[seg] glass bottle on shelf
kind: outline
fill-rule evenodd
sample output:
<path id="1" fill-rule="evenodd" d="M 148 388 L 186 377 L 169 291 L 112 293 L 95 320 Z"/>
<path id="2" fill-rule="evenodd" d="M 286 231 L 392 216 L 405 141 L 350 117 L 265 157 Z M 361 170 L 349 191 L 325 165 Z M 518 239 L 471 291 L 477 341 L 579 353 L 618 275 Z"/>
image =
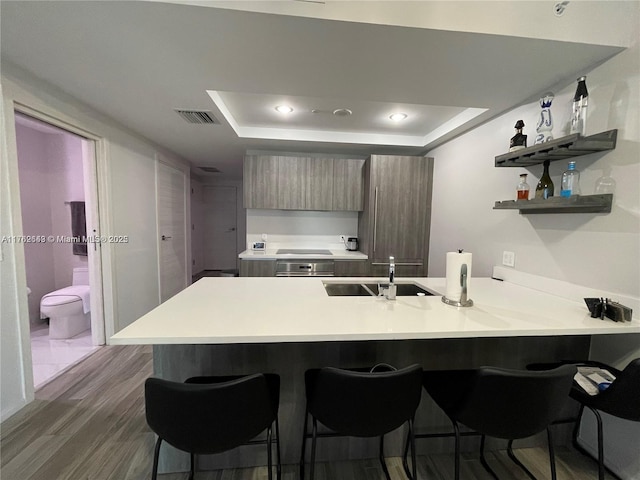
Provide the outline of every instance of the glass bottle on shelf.
<path id="1" fill-rule="evenodd" d="M 529 196 L 529 192 L 530 188 L 526 181 L 527 179 L 527 174 L 520 174 L 520 182 L 517 187 L 517 200 L 528 200 Z"/>
<path id="2" fill-rule="evenodd" d="M 580 195 L 580 184 L 579 186 L 580 173 L 575 167 L 575 161 L 570 161 L 567 170 L 562 174 L 561 183 L 561 197 L 569 197 L 575 195 Z"/>
<path id="3" fill-rule="evenodd" d="M 574 134 L 577 133 L 583 136 L 586 136 L 586 125 L 588 101 L 588 93 L 586 83 L 586 76 L 582 76 L 577 79 L 578 85 L 573 99 L 570 134 Z"/>
<path id="4" fill-rule="evenodd" d="M 549 174 L 549 167 L 550 161 L 546 160 L 544 163 L 544 168 L 543 173 L 536 187 L 535 194 L 535 199 L 546 199 L 554 196 L 554 185 L 552 180 Z"/>
<path id="5" fill-rule="evenodd" d="M 614 194 L 616 186 L 616 181 L 611 177 L 606 175 L 601 177 L 596 181 L 595 188 L 595 194 Z"/>

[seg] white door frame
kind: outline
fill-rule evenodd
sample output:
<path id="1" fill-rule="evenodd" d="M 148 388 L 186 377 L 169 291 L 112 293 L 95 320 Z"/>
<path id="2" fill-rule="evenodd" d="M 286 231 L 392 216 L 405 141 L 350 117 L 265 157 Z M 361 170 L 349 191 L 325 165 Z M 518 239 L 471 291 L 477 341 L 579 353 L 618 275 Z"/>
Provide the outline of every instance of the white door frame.
<path id="1" fill-rule="evenodd" d="M 88 207 L 87 218 L 98 219 L 94 227 L 95 232 L 87 232 L 87 235 L 94 235 L 100 237 L 100 231 L 110 232 L 110 215 L 107 183 L 108 179 L 107 172 L 108 145 L 105 139 L 76 125 L 60 119 L 53 115 L 48 114 L 21 103 L 14 101 L 14 112 L 19 112 L 41 121 L 82 137 L 94 145 L 93 157 L 93 161 L 83 156 L 85 170 L 85 190 L 88 196 Z M 114 334 L 114 316 L 112 270 L 112 258 L 111 245 L 107 242 L 100 242 L 95 245 L 97 255 L 89 256 L 90 267 L 91 303 L 91 319 L 92 343 L 99 345 L 104 345 L 107 338 Z M 25 368 L 32 363 L 30 353 L 22 358 Z M 22 335 L 29 335 L 29 329 L 23 329 Z M 24 255 L 21 259 L 22 264 L 20 268 L 24 269 Z M 20 219 L 20 229 L 22 232 L 22 223 Z M 26 284 L 22 286 L 26 292 Z"/>

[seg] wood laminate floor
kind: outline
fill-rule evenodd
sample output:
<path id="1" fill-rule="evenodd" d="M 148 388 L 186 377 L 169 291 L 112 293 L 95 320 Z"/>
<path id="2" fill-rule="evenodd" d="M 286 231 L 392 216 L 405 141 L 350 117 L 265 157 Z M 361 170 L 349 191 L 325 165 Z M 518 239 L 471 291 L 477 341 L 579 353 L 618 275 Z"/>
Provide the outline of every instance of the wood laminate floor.
<path id="1" fill-rule="evenodd" d="M 0 480 L 149 480 L 155 438 L 146 425 L 144 414 L 143 383 L 152 373 L 152 351 L 150 346 L 111 346 L 105 347 L 35 393 L 37 399 L 0 426 Z M 384 478 L 377 460 L 317 464 L 316 480 L 380 480 Z M 557 453 L 558 480 L 588 480 L 597 478 L 597 467 L 594 461 L 569 448 L 559 447 Z M 419 479 L 447 480 L 453 477 L 453 455 L 418 456 Z M 262 468 L 232 469 L 196 473 L 196 480 L 261 480 L 267 478 L 267 469 Z M 550 478 L 546 448 L 526 448 L 515 452 L 540 480 Z M 488 460 L 501 479 L 527 479 L 526 475 L 511 463 L 504 451 L 488 454 Z M 462 479 L 492 480 L 490 475 L 485 472 L 475 454 L 467 454 L 462 459 Z M 399 458 L 388 458 L 387 464 L 394 480 L 405 479 Z M 297 479 L 297 465 L 283 466 L 283 480 Z M 185 474 L 159 475 L 161 480 L 187 480 Z"/>

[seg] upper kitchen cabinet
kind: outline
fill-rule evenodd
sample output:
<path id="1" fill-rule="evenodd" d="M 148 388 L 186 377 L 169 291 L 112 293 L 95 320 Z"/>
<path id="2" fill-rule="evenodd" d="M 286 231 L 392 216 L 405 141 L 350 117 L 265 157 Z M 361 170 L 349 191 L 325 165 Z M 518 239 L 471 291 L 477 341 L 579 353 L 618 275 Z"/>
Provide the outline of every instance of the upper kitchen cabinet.
<path id="1" fill-rule="evenodd" d="M 365 164 L 364 173 L 365 188 L 364 209 L 359 216 L 359 238 L 362 251 L 368 254 L 373 269 L 384 270 L 388 264 L 390 255 L 395 258 L 397 275 L 404 271 L 413 276 L 426 275 L 427 270 L 431 207 L 433 162 L 433 158 L 406 156 L 388 156 L 376 155 L 369 158 Z"/>
<path id="2" fill-rule="evenodd" d="M 243 178 L 244 208 L 266 208 L 275 209 L 279 208 L 278 187 L 278 157 L 262 155 L 250 155 L 245 157 L 243 169 Z"/>
<path id="3" fill-rule="evenodd" d="M 244 174 L 244 208 L 329 211 L 336 210 L 363 210 L 363 168 L 364 160 L 322 157 L 284 156 L 249 155 L 245 157 Z"/>
<path id="4" fill-rule="evenodd" d="M 363 195 L 364 190 L 363 175 L 364 160 L 352 159 L 334 158 L 333 181 L 333 195 L 332 210 L 353 211 L 362 211 L 364 202 Z"/>
<path id="5" fill-rule="evenodd" d="M 291 157 L 278 157 L 278 208 L 282 209 L 303 210 L 331 210 L 333 194 L 333 170 L 334 166 L 333 159 L 329 158 Z"/>

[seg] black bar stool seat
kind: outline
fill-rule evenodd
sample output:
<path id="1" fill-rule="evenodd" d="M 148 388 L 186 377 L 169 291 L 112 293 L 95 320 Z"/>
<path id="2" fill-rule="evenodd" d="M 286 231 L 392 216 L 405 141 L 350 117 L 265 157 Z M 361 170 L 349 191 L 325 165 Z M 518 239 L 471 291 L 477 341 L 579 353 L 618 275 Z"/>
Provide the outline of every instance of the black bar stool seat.
<path id="1" fill-rule="evenodd" d="M 256 374 L 244 376 L 214 377 L 192 377 L 184 383 L 149 377 L 145 383 L 145 403 L 147 424 L 158 436 L 155 448 L 152 475 L 153 480 L 157 478 L 158 461 L 161 443 L 165 441 L 180 450 L 190 453 L 191 467 L 189 479 L 193 480 L 195 472 L 195 455 L 220 453 L 248 443 L 266 430 L 266 440 L 257 440 L 267 445 L 268 475 L 272 480 L 272 461 L 273 425 L 276 429 L 275 440 L 277 451 L 277 479 L 281 476 L 278 418 L 280 379 L 276 374 Z"/>

